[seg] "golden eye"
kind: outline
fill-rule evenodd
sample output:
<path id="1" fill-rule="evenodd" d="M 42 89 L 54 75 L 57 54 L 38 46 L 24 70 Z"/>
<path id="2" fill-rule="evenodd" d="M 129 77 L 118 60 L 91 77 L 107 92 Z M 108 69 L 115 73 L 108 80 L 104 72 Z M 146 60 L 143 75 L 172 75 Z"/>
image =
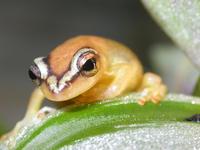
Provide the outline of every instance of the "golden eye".
<path id="1" fill-rule="evenodd" d="M 86 76 L 92 76 L 96 74 L 98 70 L 97 71 L 96 59 L 95 58 L 91 58 L 91 59 L 86 60 L 84 64 L 83 64 L 81 69 L 81 73 Z"/>
<path id="2" fill-rule="evenodd" d="M 71 62 L 71 68 L 72 68 L 78 72 L 82 73 L 81 74 L 81 75 L 89 77 L 93 76 L 98 72 L 99 62 L 98 64 L 98 59 L 99 57 L 97 53 L 94 49 L 90 48 L 83 48 L 79 50 L 74 56 Z"/>

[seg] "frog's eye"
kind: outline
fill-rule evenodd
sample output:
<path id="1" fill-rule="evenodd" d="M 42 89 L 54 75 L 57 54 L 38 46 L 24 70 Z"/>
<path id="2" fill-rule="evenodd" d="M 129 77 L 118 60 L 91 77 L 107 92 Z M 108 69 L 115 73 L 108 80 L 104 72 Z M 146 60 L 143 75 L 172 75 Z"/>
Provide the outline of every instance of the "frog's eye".
<path id="1" fill-rule="evenodd" d="M 48 67 L 46 63 L 46 57 L 39 57 L 35 59 L 33 65 L 31 65 L 28 72 L 30 79 L 38 85 L 40 85 L 42 80 L 45 80 L 47 78 L 48 74 Z"/>
<path id="2" fill-rule="evenodd" d="M 28 72 L 30 79 L 38 85 L 40 85 L 41 72 L 40 71 L 38 67 L 34 64 L 32 65 L 31 65 L 28 71 Z"/>
<path id="3" fill-rule="evenodd" d="M 95 58 L 91 58 L 91 59 L 86 60 L 81 69 L 81 73 L 84 75 L 88 76 L 92 76 L 96 74 L 97 73 L 97 69 L 96 60 Z"/>
<path id="4" fill-rule="evenodd" d="M 98 71 L 97 56 L 96 52 L 92 49 L 88 48 L 88 50 L 86 47 L 85 49 L 82 49 L 82 51 L 78 52 L 82 54 L 80 56 L 79 54 L 78 63 L 78 69 L 79 69 L 81 74 L 85 76 L 89 76 L 87 77 L 94 76 Z"/>

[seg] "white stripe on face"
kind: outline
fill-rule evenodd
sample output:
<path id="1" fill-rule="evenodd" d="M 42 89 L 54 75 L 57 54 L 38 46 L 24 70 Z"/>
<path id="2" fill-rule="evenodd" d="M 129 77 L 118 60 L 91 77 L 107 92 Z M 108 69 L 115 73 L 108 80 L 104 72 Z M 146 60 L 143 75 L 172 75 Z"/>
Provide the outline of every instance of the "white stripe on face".
<path id="1" fill-rule="evenodd" d="M 59 92 L 67 86 L 69 86 L 71 84 L 71 80 L 80 72 L 80 69 L 78 65 L 77 64 L 79 63 L 77 63 L 81 55 L 85 53 L 89 52 L 93 51 L 92 52 L 96 53 L 97 52 L 90 48 L 84 48 L 80 50 L 73 56 L 73 57 L 70 64 L 70 70 L 65 73 L 60 80 L 59 82 L 56 77 L 56 76 L 53 75 L 51 76 L 47 79 L 47 84 L 48 82 L 49 87 L 53 92 L 58 94 Z"/>
<path id="2" fill-rule="evenodd" d="M 39 57 L 35 59 L 34 60 L 35 65 L 36 64 L 40 71 L 41 75 L 41 79 L 45 79 L 44 80 L 47 78 L 48 74 L 48 68 L 47 64 L 44 64 L 46 63 L 42 60 L 46 57 Z"/>

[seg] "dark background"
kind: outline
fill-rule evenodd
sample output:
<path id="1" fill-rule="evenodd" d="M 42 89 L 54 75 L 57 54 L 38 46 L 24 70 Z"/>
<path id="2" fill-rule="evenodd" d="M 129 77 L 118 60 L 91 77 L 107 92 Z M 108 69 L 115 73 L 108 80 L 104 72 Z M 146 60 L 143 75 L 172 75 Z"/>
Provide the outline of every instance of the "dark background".
<path id="1" fill-rule="evenodd" d="M 28 103 L 28 99 L 34 86 L 29 79 L 27 73 L 28 68 L 35 57 L 47 55 L 51 49 L 52 49 L 60 43 L 73 36 L 83 34 L 88 34 L 99 35 L 111 38 L 120 41 L 133 49 L 142 61 L 146 70 L 151 70 L 148 55 L 148 50 L 150 46 L 156 43 L 168 43 L 170 41 L 151 18 L 143 7 L 140 1 L 134 0 L 73 0 L 57 1 L 53 0 L 43 1 L 1 1 L 0 2 L 0 84 L 0 120 L 9 128 L 14 127 L 15 122 L 23 118 Z"/>

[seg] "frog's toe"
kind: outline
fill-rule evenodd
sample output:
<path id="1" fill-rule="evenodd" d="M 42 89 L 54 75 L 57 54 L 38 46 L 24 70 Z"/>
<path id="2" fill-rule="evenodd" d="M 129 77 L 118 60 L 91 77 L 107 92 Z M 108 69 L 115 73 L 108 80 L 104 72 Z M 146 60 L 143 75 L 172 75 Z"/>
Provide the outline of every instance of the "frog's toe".
<path id="1" fill-rule="evenodd" d="M 150 101 L 150 97 L 148 95 L 146 96 L 141 97 L 138 101 L 138 104 L 143 106 L 144 105 L 149 101 Z"/>
<path id="2" fill-rule="evenodd" d="M 156 104 L 160 103 L 160 102 L 162 99 L 162 97 L 160 93 L 158 92 L 154 92 L 151 96 L 150 100 L 151 98 L 151 102 L 152 102 Z"/>
<path id="3" fill-rule="evenodd" d="M 142 83 L 138 91 L 142 93 L 143 96 L 142 97 L 138 102 L 140 105 L 144 105 L 146 102 L 150 101 L 156 104 L 158 104 L 164 97 L 166 95 L 167 89 L 166 85 L 162 82 L 162 80 L 158 75 L 151 73 L 145 73 L 144 76 Z"/>
<path id="4" fill-rule="evenodd" d="M 138 104 L 143 106 L 146 102 L 145 99 L 141 98 L 143 99 L 139 99 L 138 102 Z"/>
<path id="5" fill-rule="evenodd" d="M 151 95 L 153 96 L 143 97 L 138 100 L 138 104 L 143 106 L 144 105 L 148 102 L 150 101 L 154 103 L 155 104 L 161 103 L 160 102 L 162 99 L 160 95 Z"/>
<path id="6" fill-rule="evenodd" d="M 151 100 L 152 102 L 157 104 L 158 103 L 161 101 L 162 101 L 166 94 L 167 90 L 166 86 L 163 84 L 162 84 L 154 91 L 153 92 L 151 98 Z"/>
<path id="7" fill-rule="evenodd" d="M 147 94 L 146 95 L 141 97 L 138 101 L 138 104 L 143 106 L 144 105 L 148 102 L 150 102 L 148 101 L 155 103 L 153 104 L 157 104 L 161 102 L 165 95 L 165 92 L 158 90 L 154 91 L 149 92 L 151 91 L 147 92 Z"/>

